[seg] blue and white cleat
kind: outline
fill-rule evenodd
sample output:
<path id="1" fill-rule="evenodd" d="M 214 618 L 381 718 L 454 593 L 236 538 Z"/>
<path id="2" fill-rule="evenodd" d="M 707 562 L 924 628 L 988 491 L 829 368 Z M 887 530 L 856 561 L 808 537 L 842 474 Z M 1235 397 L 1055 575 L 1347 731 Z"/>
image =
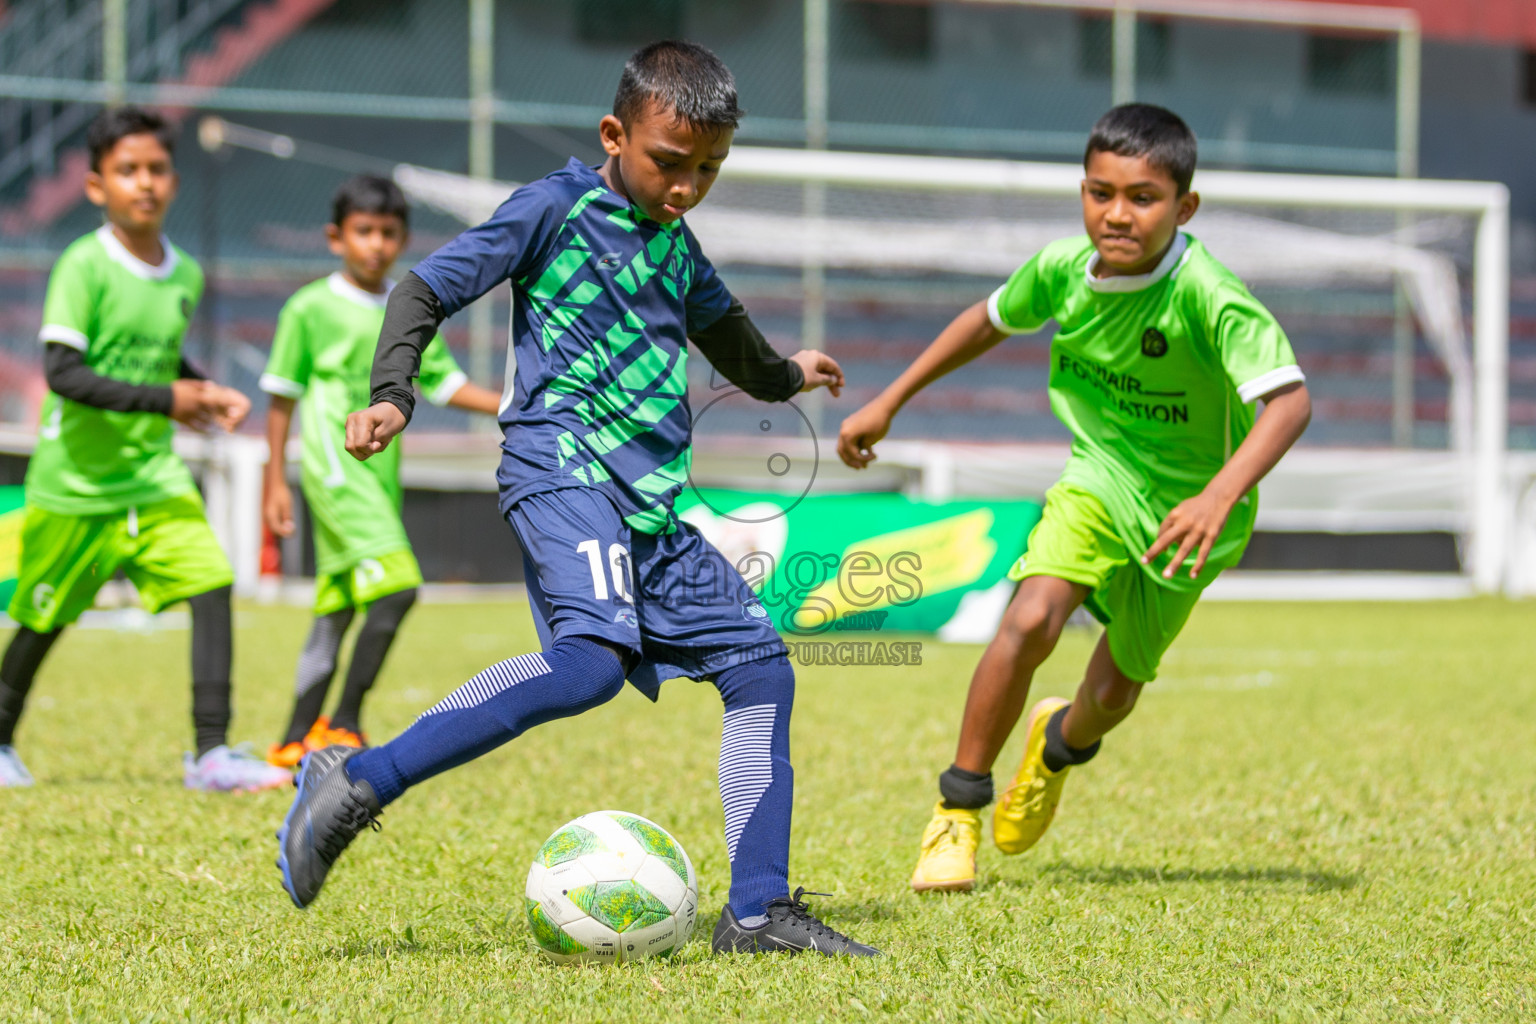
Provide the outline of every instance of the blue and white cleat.
<path id="1" fill-rule="evenodd" d="M 27 787 L 34 785 L 34 781 L 13 745 L 0 745 L 0 788 Z"/>
<path id="2" fill-rule="evenodd" d="M 241 744 L 234 747 L 221 745 L 196 758 L 190 753 L 184 755 L 184 784 L 187 789 L 214 792 L 251 792 L 282 787 L 292 782 L 292 772 L 268 763 L 251 749 L 249 744 Z"/>
<path id="3" fill-rule="evenodd" d="M 277 835 L 279 849 L 277 863 L 284 887 L 297 907 L 304 909 L 317 897 L 331 866 L 350 843 L 365 827 L 379 828 L 377 819 L 383 810 L 372 787 L 367 781 L 353 782 L 346 773 L 345 762 L 362 751 L 355 748 L 333 745 L 305 755 L 296 781 L 298 793 Z"/>

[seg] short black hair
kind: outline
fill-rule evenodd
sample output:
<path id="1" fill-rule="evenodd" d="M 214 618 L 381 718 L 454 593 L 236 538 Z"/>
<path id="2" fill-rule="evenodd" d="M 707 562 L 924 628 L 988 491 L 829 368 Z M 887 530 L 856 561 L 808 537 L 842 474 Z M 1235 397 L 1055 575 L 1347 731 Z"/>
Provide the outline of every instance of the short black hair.
<path id="1" fill-rule="evenodd" d="M 1168 109 L 1150 104 L 1132 103 L 1114 107 L 1101 117 L 1091 130 L 1084 156 L 1085 168 L 1095 153 L 1108 152 L 1121 156 L 1145 158 L 1151 166 L 1173 178 L 1180 196 L 1189 191 L 1197 161 L 1197 143 L 1195 135 L 1180 117 Z"/>
<path id="2" fill-rule="evenodd" d="M 331 223 L 340 228 L 348 214 L 361 213 L 392 215 L 398 217 L 405 227 L 409 228 L 409 206 L 401 189 L 389 178 L 373 175 L 358 175 L 344 181 L 333 196 Z"/>
<path id="3" fill-rule="evenodd" d="M 650 103 L 663 111 L 671 110 L 677 122 L 685 122 L 692 128 L 705 131 L 737 127 L 744 113 L 739 106 L 734 77 L 722 61 L 708 49 L 686 41 L 664 40 L 646 46 L 632 55 L 624 67 L 613 105 L 613 114 L 627 127 L 644 114 Z"/>
<path id="4" fill-rule="evenodd" d="M 104 108 L 90 123 L 86 132 L 86 140 L 89 153 L 91 170 L 100 174 L 102 161 L 122 139 L 131 135 L 146 133 L 154 135 L 167 152 L 174 157 L 175 130 L 164 117 L 157 112 L 133 105 Z"/>

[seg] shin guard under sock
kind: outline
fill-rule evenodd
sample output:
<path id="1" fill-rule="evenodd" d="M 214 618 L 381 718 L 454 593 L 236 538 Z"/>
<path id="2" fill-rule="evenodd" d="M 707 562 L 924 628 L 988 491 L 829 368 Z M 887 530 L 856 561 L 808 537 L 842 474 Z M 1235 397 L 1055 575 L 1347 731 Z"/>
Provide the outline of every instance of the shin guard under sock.
<path id="1" fill-rule="evenodd" d="M 193 716 L 198 757 L 226 742 L 231 712 L 230 676 L 232 655 L 232 633 L 230 603 L 231 587 L 226 586 L 188 598 L 192 619 L 192 644 Z"/>
<path id="2" fill-rule="evenodd" d="M 349 779 L 368 781 L 382 805 L 390 803 L 409 787 L 482 755 L 538 724 L 580 713 L 607 702 L 621 691 L 627 671 L 614 649 L 582 637 L 560 639 L 546 651 L 521 655 L 488 667 L 422 714 L 405 732 L 387 744 L 362 751 L 345 763 Z"/>
<path id="3" fill-rule="evenodd" d="M 403 619 L 417 600 L 417 589 L 412 588 L 379 598 L 370 606 L 354 646 L 341 697 L 331 717 L 331 727 L 361 733 L 360 719 L 361 705 L 365 695 L 375 682 Z"/>
<path id="4" fill-rule="evenodd" d="M 766 912 L 765 903 L 788 893 L 788 860 L 793 798 L 793 771 L 790 760 L 789 725 L 794 696 L 794 672 L 785 656 L 733 666 L 721 672 L 714 681 L 725 703 L 718 780 L 724 812 L 726 845 L 731 868 L 730 907 L 740 922 L 751 928 Z"/>

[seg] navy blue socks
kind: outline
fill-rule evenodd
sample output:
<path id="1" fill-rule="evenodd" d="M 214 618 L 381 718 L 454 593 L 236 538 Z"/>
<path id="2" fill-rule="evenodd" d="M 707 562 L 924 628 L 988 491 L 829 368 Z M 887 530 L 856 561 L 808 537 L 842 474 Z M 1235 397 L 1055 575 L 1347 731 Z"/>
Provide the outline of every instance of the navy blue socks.
<path id="1" fill-rule="evenodd" d="M 581 637 L 559 640 L 547 651 L 521 655 L 488 667 L 424 713 L 405 732 L 387 744 L 360 752 L 345 763 L 348 776 L 352 781 L 368 780 L 381 805 L 388 805 L 409 787 L 476 758 L 544 722 L 575 715 L 607 702 L 621 691 L 626 674 L 624 665 L 613 649 Z"/>
<path id="2" fill-rule="evenodd" d="M 715 682 L 725 704 L 719 767 L 719 788 L 724 809 L 726 846 L 731 865 L 730 907 L 740 922 L 750 928 L 766 922 L 766 901 L 788 895 L 788 859 L 793 797 L 793 776 L 789 748 L 789 722 L 794 696 L 794 674 L 786 656 L 734 666 L 720 673 Z"/>

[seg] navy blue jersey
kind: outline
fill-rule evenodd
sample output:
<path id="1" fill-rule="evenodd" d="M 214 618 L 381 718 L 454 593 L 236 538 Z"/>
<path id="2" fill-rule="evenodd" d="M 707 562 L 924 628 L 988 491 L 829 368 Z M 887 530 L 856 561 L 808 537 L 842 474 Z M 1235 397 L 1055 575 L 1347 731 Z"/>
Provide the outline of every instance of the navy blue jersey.
<path id="1" fill-rule="evenodd" d="M 487 222 L 465 231 L 414 268 L 451 315 L 505 279 L 513 283 L 511 346 L 515 369 L 512 396 L 499 418 L 505 435 L 498 478 L 504 515 L 523 496 L 570 487 L 597 487 L 609 495 L 631 528 L 648 534 L 675 529 L 672 502 L 690 473 L 691 422 L 686 371 L 688 337 L 724 316 L 733 299 L 684 223 L 657 224 L 608 187 L 596 170 L 572 159 L 566 167 L 516 190 Z"/>

